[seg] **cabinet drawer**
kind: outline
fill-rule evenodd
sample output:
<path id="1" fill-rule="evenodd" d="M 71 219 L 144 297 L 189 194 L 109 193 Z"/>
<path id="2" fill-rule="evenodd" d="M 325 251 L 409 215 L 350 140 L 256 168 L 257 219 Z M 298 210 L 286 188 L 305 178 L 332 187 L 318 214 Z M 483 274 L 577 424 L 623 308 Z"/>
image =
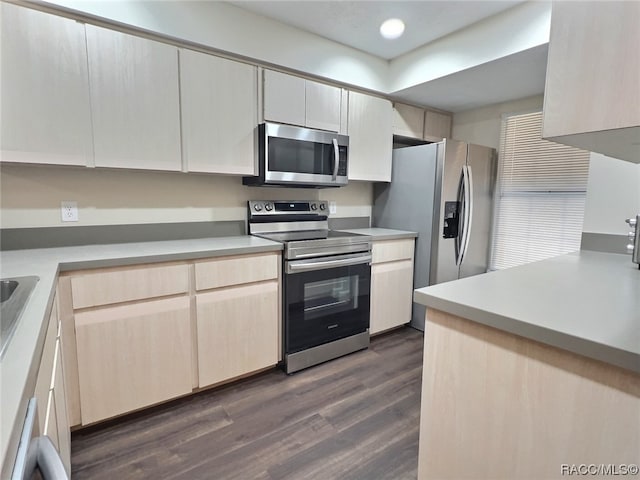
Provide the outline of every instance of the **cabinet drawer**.
<path id="1" fill-rule="evenodd" d="M 249 255 L 225 257 L 209 261 L 195 263 L 195 271 L 196 289 L 201 290 L 241 284 L 261 281 L 278 278 L 278 274 L 280 259 L 280 255 L 276 253 L 271 253 L 267 254 Z"/>
<path id="2" fill-rule="evenodd" d="M 415 239 L 399 239 L 397 240 L 374 241 L 372 247 L 372 264 L 401 260 L 408 259 L 413 259 Z"/>
<path id="3" fill-rule="evenodd" d="M 54 373 L 58 325 L 58 319 L 55 298 L 49 320 L 42 352 L 40 364 L 36 381 L 35 391 L 35 395 L 37 402 L 39 425 L 40 431 L 44 431 L 45 425 L 45 417 L 47 409 L 49 394 L 54 385 Z"/>
<path id="4" fill-rule="evenodd" d="M 96 306 L 184 293 L 188 291 L 188 266 L 184 264 L 152 267 L 148 266 L 134 268 L 128 268 L 86 273 L 72 276 L 71 283 L 74 309 Z"/>
<path id="5" fill-rule="evenodd" d="M 82 424 L 87 424 L 125 413 L 189 393 L 192 391 L 190 302 L 187 296 L 99 309 L 77 313 L 75 317 Z"/>

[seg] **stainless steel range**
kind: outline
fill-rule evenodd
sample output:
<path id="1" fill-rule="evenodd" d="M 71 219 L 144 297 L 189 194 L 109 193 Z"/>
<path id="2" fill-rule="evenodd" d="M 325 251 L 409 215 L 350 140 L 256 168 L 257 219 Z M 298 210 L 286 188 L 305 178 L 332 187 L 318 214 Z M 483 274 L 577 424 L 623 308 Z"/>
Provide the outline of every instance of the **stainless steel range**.
<path id="1" fill-rule="evenodd" d="M 283 266 L 283 328 L 284 366 L 287 374 L 369 347 L 369 321 L 371 238 L 367 236 L 328 230 L 328 206 L 326 201 L 248 201 L 248 214 L 249 234 L 284 243 Z"/>

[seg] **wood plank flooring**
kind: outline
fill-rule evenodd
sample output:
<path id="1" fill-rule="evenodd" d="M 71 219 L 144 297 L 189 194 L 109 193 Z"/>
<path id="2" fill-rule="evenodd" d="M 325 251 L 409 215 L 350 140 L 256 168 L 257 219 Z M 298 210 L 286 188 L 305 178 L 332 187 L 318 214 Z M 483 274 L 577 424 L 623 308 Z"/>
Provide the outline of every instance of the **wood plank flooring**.
<path id="1" fill-rule="evenodd" d="M 251 480 L 298 479 L 376 479 L 417 479 L 417 465 L 423 333 L 406 327 L 373 339 L 370 348 L 288 376 L 280 370 L 274 370 L 213 390 L 200 393 L 109 424 L 75 432 L 72 437 L 72 479 L 228 479 Z"/>

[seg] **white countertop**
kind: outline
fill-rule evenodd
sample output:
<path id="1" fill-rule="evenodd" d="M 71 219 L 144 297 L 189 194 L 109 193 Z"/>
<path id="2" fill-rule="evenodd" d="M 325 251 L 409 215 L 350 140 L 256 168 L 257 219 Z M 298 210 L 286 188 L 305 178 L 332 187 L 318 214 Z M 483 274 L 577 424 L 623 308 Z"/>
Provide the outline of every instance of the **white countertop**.
<path id="1" fill-rule="evenodd" d="M 629 256 L 589 251 L 582 251 L 538 262 L 418 289 L 414 293 L 414 302 L 534 340 L 640 373 L 640 271 Z"/>
<path id="2" fill-rule="evenodd" d="M 33 393 L 35 385 L 35 376 L 39 367 L 42 345 L 54 295 L 59 271 L 150 263 L 282 250 L 282 244 L 253 236 L 238 236 L 184 240 L 83 246 L 43 249 L 21 250 L 0 252 L 0 278 L 35 275 L 40 278 L 19 320 L 14 334 L 0 363 L 0 458 L 12 463 L 15 453 L 14 436 L 19 434 L 26 410 L 26 402 Z"/>

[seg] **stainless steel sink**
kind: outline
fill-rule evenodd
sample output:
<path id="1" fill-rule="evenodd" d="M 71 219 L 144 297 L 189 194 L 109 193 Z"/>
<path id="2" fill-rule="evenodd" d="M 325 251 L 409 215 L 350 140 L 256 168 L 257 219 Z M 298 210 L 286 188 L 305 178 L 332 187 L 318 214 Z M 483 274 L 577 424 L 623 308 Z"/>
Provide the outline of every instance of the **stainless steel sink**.
<path id="1" fill-rule="evenodd" d="M 14 292 L 18 286 L 19 282 L 15 280 L 0 280 L 0 304 L 8 300 Z"/>
<path id="2" fill-rule="evenodd" d="M 1 359 L 12 337 L 22 313 L 33 290 L 40 279 L 36 276 L 26 276 L 4 279 L 0 279 L 0 357 Z"/>

